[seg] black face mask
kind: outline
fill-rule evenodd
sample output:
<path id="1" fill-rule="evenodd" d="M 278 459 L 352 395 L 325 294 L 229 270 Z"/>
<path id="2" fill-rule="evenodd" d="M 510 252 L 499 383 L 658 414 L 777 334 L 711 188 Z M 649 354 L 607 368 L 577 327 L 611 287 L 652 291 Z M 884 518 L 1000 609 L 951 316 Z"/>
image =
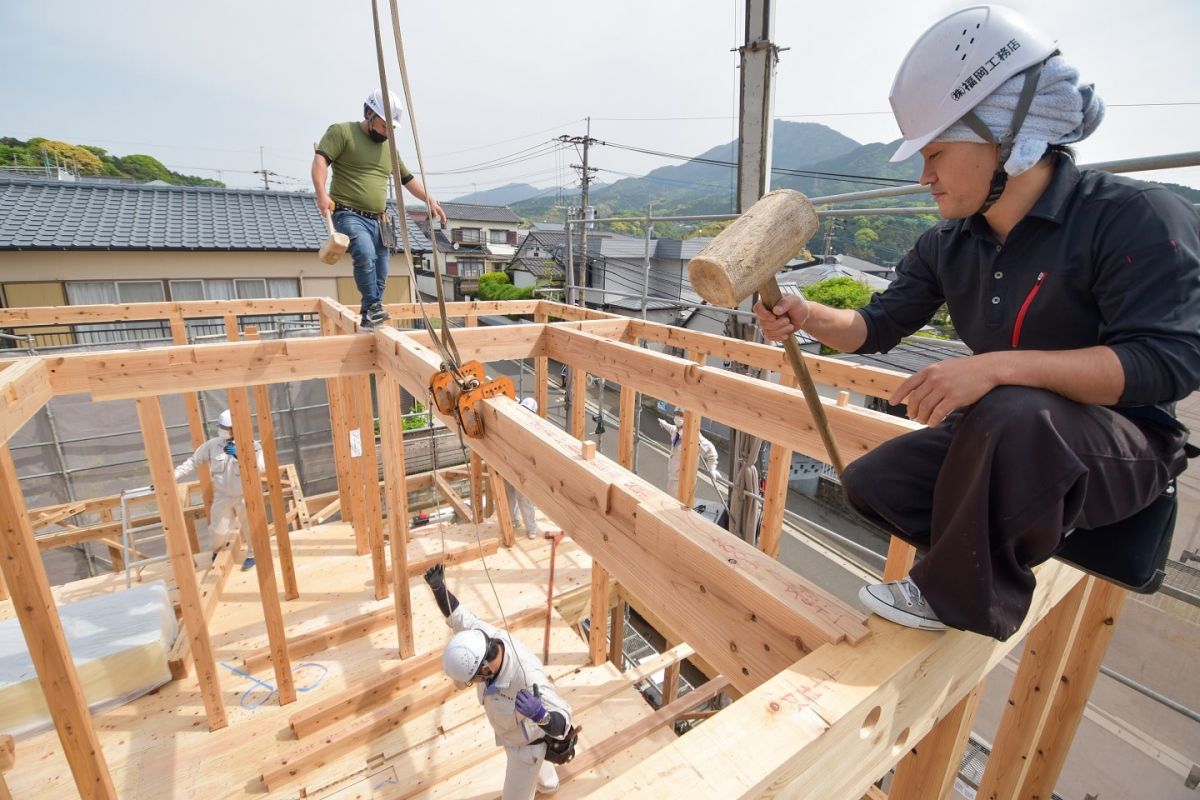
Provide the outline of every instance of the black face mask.
<path id="1" fill-rule="evenodd" d="M 380 143 L 386 142 L 388 138 L 387 134 L 380 134 L 374 130 L 368 129 L 367 133 L 369 137 L 373 142 Z"/>

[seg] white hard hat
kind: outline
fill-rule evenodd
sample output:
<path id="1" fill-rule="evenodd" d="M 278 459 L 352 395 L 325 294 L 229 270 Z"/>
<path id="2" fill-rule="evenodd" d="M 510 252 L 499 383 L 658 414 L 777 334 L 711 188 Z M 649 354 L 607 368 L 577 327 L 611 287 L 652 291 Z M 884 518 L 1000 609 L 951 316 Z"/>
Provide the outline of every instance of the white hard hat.
<path id="1" fill-rule="evenodd" d="M 896 75 L 889 99 L 904 140 L 890 160 L 896 162 L 910 157 L 960 119 L 1005 82 L 1033 65 L 1041 63 L 1056 51 L 1056 41 L 1035 28 L 1025 17 L 1003 6 L 986 5 L 971 7 L 957 11 L 936 23 L 921 36 L 907 54 Z"/>
<path id="2" fill-rule="evenodd" d="M 457 633 L 451 638 L 444 651 L 442 660 L 445 673 L 454 681 L 461 683 L 469 683 L 476 675 L 486 655 L 488 636 L 481 630 L 472 629 Z"/>
<path id="3" fill-rule="evenodd" d="M 382 91 L 377 89 L 370 93 L 364 102 L 379 118 L 386 119 L 386 115 L 384 105 Z M 395 93 L 389 91 L 389 98 L 393 116 L 393 124 L 400 124 L 402 114 L 400 100 Z"/>
<path id="4" fill-rule="evenodd" d="M 233 426 L 231 414 L 229 410 L 223 410 L 218 417 L 218 426 L 232 429 Z"/>
<path id="5" fill-rule="evenodd" d="M 538 405 L 536 400 L 532 397 L 525 397 L 520 401 L 519 405 L 529 410 L 534 413 L 538 413 Z"/>

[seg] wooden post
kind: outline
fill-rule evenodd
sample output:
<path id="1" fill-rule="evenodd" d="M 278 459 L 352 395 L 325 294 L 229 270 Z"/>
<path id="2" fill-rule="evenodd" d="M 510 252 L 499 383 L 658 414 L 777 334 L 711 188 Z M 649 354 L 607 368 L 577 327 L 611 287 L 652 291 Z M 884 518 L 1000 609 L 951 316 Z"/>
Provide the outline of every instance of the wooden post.
<path id="1" fill-rule="evenodd" d="M 490 490 L 493 500 L 501 533 L 501 537 L 503 545 L 510 548 L 515 545 L 515 530 L 504 480 L 494 468 L 489 465 L 488 472 L 489 476 Z"/>
<path id="2" fill-rule="evenodd" d="M 660 707 L 668 705 L 676 699 L 678 694 L 680 675 L 680 669 L 681 663 L 676 661 L 665 669 L 662 690 L 662 698 Z M 668 640 L 669 647 L 671 642 Z"/>
<path id="3" fill-rule="evenodd" d="M 255 450 L 253 446 L 254 436 L 249 397 L 245 387 L 234 387 L 226 390 L 234 428 L 234 441 L 244 443 L 238 450 L 238 461 L 249 530 L 242 533 L 253 541 L 256 572 L 280 704 L 285 705 L 294 701 L 296 696 L 275 575 L 271 542 L 267 531 L 265 511 Z"/>
<path id="4" fill-rule="evenodd" d="M 685 505 L 690 506 L 694 504 L 697 478 L 697 468 L 699 460 L 699 441 L 702 417 L 692 410 L 685 410 L 683 429 L 681 437 L 680 471 L 677 498 Z M 690 355 L 691 360 L 702 365 L 707 361 L 707 354 L 694 350 Z"/>
<path id="5" fill-rule="evenodd" d="M 1054 696 L 1061 686 L 1068 657 L 1074 645 L 1086 602 L 1097 579 L 1088 577 L 1076 585 L 1039 623 L 1028 635 L 1020 663 L 978 793 L 980 798 L 998 798 L 1017 797 L 1036 748 L 1050 719 L 1050 711 Z"/>
<path id="6" fill-rule="evenodd" d="M 380 412 L 381 440 L 384 458 L 384 475 L 387 512 L 388 537 L 390 548 L 394 600 L 399 652 L 401 658 L 409 658 L 415 654 L 407 555 L 409 538 L 409 523 L 403 431 L 403 410 L 401 404 L 401 386 L 393 379 L 380 374 L 377 379 L 377 389 Z"/>
<path id="7" fill-rule="evenodd" d="M 341 517 L 343 521 L 353 526 L 353 496 L 351 490 L 352 465 L 349 453 L 349 437 L 341 391 L 341 381 L 337 378 L 330 378 L 325 381 L 331 422 L 331 430 Z M 336 335 L 336 329 L 332 322 L 321 316 L 322 335 Z"/>
<path id="8" fill-rule="evenodd" d="M 614 605 L 611 613 L 610 626 L 608 656 L 609 661 L 614 664 L 619 671 L 624 669 L 623 648 L 626 604 L 620 595 L 618 586 L 617 601 Z"/>
<path id="9" fill-rule="evenodd" d="M 548 358 L 544 356 L 535 356 L 534 361 L 534 370 L 535 398 L 538 408 L 538 413 L 542 418 L 547 418 L 549 400 L 548 383 Z M 534 315 L 534 322 L 545 325 L 548 321 L 547 313 L 538 311 Z"/>
<path id="10" fill-rule="evenodd" d="M 189 433 L 193 451 L 201 446 L 207 439 L 198 393 L 190 392 L 183 395 L 184 404 L 189 426 Z M 208 464 L 202 464 L 198 466 L 197 472 L 200 482 L 206 517 L 210 511 L 213 495 L 211 476 Z M 172 335 L 172 342 L 177 345 L 188 345 L 186 326 L 182 315 L 177 312 L 170 316 L 170 324 Z"/>
<path id="11" fill-rule="evenodd" d="M 178 588 L 183 624 L 190 643 L 198 681 L 209 722 L 210 731 L 226 727 L 227 722 L 215 660 L 204 614 L 191 551 L 187 539 L 183 514 L 175 481 L 169 442 L 158 398 L 139 398 L 135 402 L 169 555 L 172 573 Z"/>
<path id="12" fill-rule="evenodd" d="M 109 545 L 108 548 L 112 565 L 113 572 L 119 572 L 125 569 L 124 553 L 121 547 Z M 109 507 L 100 509 L 99 514 L 102 523 L 110 523 L 114 522 L 113 508 Z"/>
<path id="13" fill-rule="evenodd" d="M 9 599 L 9 594 L 7 590 L 7 586 L 2 572 L 0 572 L 0 601 Z"/>
<path id="14" fill-rule="evenodd" d="M 355 391 L 355 402 L 362 438 L 361 470 L 363 481 L 362 485 L 364 501 L 360 507 L 365 517 L 363 521 L 371 553 L 375 587 L 375 599 L 387 598 L 389 591 L 384 541 L 378 470 L 378 460 L 374 424 L 375 417 L 372 404 L 369 375 L 362 375 L 352 378 Z"/>
<path id="15" fill-rule="evenodd" d="M 937 722 L 930 732 L 898 763 L 887 797 L 891 800 L 941 800 L 947 796 L 957 774 L 962 756 L 971 732 L 984 685 L 982 681 L 964 697 L 947 716 Z"/>
<path id="16" fill-rule="evenodd" d="M 472 450 L 470 456 L 469 476 L 470 482 L 470 499 L 473 515 L 473 521 L 478 524 L 483 522 L 483 478 L 482 474 L 483 464 L 481 457 Z"/>
<path id="17" fill-rule="evenodd" d="M 636 423 L 637 419 L 636 392 L 623 384 L 620 391 L 619 408 L 618 458 L 618 463 L 627 470 L 632 471 L 634 462 Z"/>
<path id="18" fill-rule="evenodd" d="M 781 542 L 783 518 L 786 507 L 788 486 L 793 455 L 791 450 L 778 443 L 771 443 L 769 460 L 764 493 L 764 500 L 759 547 L 765 553 L 777 559 Z M 781 376 L 781 383 L 795 388 L 797 382 L 794 376 L 784 372 Z"/>
<path id="19" fill-rule="evenodd" d="M 1060 775 L 1086 706 L 1127 594 L 1126 590 L 1109 582 L 1088 578 L 1095 583 L 1085 603 L 1074 645 L 1070 652 L 1049 712 L 1049 721 L 1031 754 L 1025 777 L 1018 796 L 1049 798 Z"/>
<path id="20" fill-rule="evenodd" d="M 346 416 L 346 425 L 350 436 L 357 434 L 359 442 L 357 456 L 351 448 L 349 463 L 353 518 L 352 525 L 354 530 L 357 555 L 365 555 L 370 552 L 369 529 L 369 521 L 366 517 L 366 499 L 365 484 L 367 479 L 365 465 L 366 440 L 369 432 L 364 428 L 355 395 L 355 378 L 345 377 L 339 380 L 343 410 Z"/>
<path id="21" fill-rule="evenodd" d="M 280 470 L 268 389 L 266 385 L 259 384 L 253 387 L 254 403 L 258 413 L 259 429 L 271 504 L 271 512 L 282 572 L 285 600 L 297 599 L 299 595 L 280 475 Z M 247 326 L 245 338 L 253 340 L 260 339 L 256 326 Z"/>
<path id="22" fill-rule="evenodd" d="M 38 547 L 35 541 L 24 499 L 19 488 L 19 477 L 6 441 L 0 445 L 0 570 L 12 593 L 14 611 L 19 621 L 69 766 L 81 797 L 116 800 L 117 794 L 96 734 L 61 624 Z"/>
<path id="23" fill-rule="evenodd" d="M 581 369 L 572 367 L 571 372 L 571 405 L 570 432 L 572 436 L 578 439 L 583 439 L 585 435 L 586 401 L 587 373 Z"/>
<path id="24" fill-rule="evenodd" d="M 594 667 L 602 664 L 606 659 L 608 646 L 607 639 L 607 632 L 609 601 L 609 574 L 598 560 L 593 559 L 592 568 L 590 625 L 589 632 L 589 644 L 590 662 Z"/>

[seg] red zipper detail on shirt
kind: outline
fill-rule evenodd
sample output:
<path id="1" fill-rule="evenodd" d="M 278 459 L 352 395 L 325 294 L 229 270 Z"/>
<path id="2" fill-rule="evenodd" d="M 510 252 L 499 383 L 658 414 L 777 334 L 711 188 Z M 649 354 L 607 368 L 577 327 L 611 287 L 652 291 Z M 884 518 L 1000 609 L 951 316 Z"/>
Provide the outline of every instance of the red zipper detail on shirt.
<path id="1" fill-rule="evenodd" d="M 1044 281 L 1046 274 L 1045 272 L 1039 272 L 1036 282 L 1024 301 L 1019 310 L 1014 326 L 1011 344 L 1014 349 L 1018 347 L 1024 321 L 1029 308 L 1040 289 Z"/>

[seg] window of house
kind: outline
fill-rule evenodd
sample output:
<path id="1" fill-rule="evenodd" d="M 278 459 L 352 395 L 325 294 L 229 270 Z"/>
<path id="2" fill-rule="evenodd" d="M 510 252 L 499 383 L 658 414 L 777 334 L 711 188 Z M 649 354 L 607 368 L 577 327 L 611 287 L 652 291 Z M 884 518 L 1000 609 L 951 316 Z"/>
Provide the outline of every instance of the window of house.
<path id="1" fill-rule="evenodd" d="M 166 300 L 163 281 L 73 281 L 66 283 L 68 302 L 73 305 L 162 302 Z M 78 343 L 86 344 L 100 344 L 145 341 L 170 340 L 169 324 L 161 319 L 74 326 Z"/>
<path id="2" fill-rule="evenodd" d="M 466 278 L 477 278 L 483 273 L 484 267 L 484 261 L 481 259 L 459 259 L 458 263 L 459 267 L 459 276 Z"/>
<path id="3" fill-rule="evenodd" d="M 510 231 L 493 229 L 488 232 L 489 239 L 489 243 L 494 244 L 508 244 Z"/>
<path id="4" fill-rule="evenodd" d="M 468 244 L 480 244 L 482 241 L 482 231 L 478 228 L 458 228 L 453 231 L 453 241 Z"/>

